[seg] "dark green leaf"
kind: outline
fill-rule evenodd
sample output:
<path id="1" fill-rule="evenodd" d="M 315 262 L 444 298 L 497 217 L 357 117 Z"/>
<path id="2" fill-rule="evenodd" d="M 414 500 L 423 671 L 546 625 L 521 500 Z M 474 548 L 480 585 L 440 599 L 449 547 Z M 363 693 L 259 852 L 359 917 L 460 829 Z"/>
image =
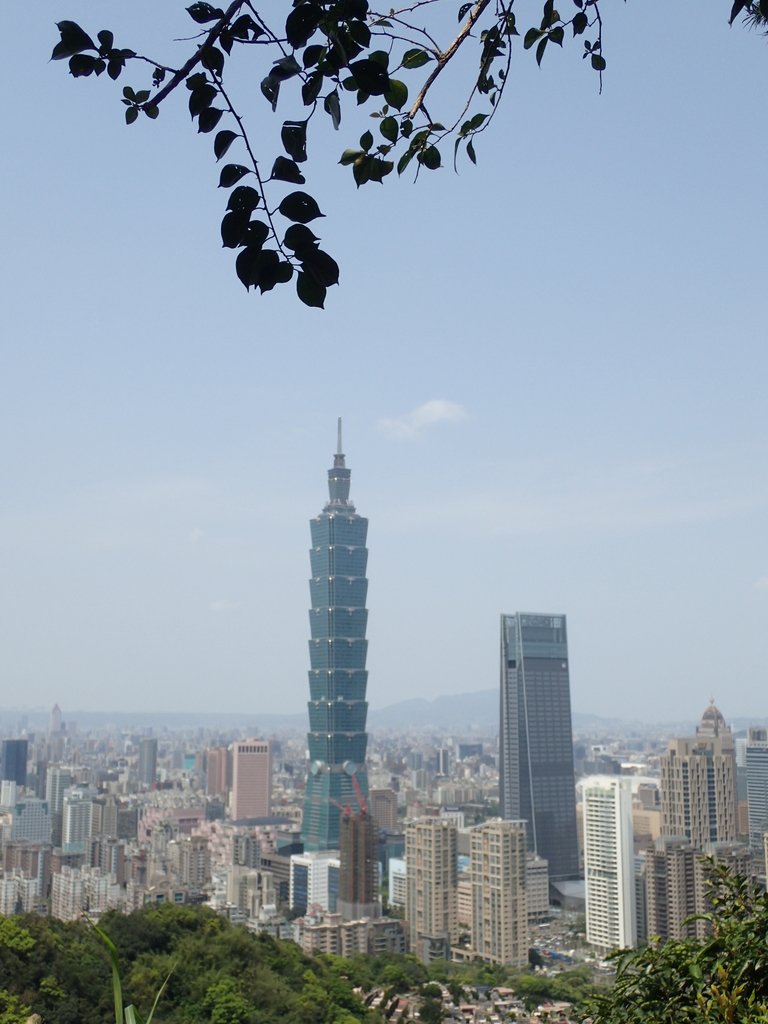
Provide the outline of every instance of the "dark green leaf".
<path id="1" fill-rule="evenodd" d="M 99 51 L 102 57 L 107 57 L 114 46 L 114 36 L 112 32 L 108 30 L 102 30 L 97 33 L 97 38 L 100 44 Z"/>
<path id="2" fill-rule="evenodd" d="M 282 156 L 278 156 L 273 165 L 271 175 L 272 179 L 299 184 L 305 184 L 305 179 L 296 163 Z"/>
<path id="3" fill-rule="evenodd" d="M 399 132 L 397 119 L 391 116 L 388 116 L 381 121 L 380 128 L 382 136 L 390 142 L 395 143 L 397 140 Z"/>
<path id="4" fill-rule="evenodd" d="M 96 50 L 97 48 L 89 35 L 82 30 L 78 24 L 72 21 L 62 21 L 57 23 L 60 34 L 60 41 L 53 49 L 51 59 L 56 60 L 68 58 L 81 51 L 91 49 Z"/>
<path id="5" fill-rule="evenodd" d="M 366 49 L 370 45 L 371 37 L 371 33 L 367 24 L 364 21 L 357 20 L 350 22 L 349 29 L 351 36 L 361 49 Z"/>
<path id="6" fill-rule="evenodd" d="M 281 261 L 278 267 L 276 277 L 276 283 L 288 283 L 293 276 L 294 270 L 293 266 L 288 261 Z"/>
<path id="7" fill-rule="evenodd" d="M 460 23 L 463 19 L 471 9 L 473 5 L 470 1 L 461 5 L 459 9 L 458 16 L 458 20 Z"/>
<path id="8" fill-rule="evenodd" d="M 338 130 L 341 120 L 341 111 L 338 90 L 335 89 L 324 98 L 324 109 L 331 117 L 334 129 Z"/>
<path id="9" fill-rule="evenodd" d="M 349 69 L 353 76 L 356 87 L 360 90 L 371 95 L 384 95 L 389 88 L 390 80 L 386 70 L 380 63 L 368 58 L 351 63 Z"/>
<path id="10" fill-rule="evenodd" d="M 591 57 L 591 65 L 594 70 L 601 72 L 606 69 L 606 62 L 602 55 L 593 53 Z"/>
<path id="11" fill-rule="evenodd" d="M 564 38 L 564 30 L 563 26 L 557 26 L 551 30 L 548 37 L 549 41 L 554 43 L 557 45 L 562 46 Z"/>
<path id="12" fill-rule="evenodd" d="M 302 257 L 302 265 L 305 273 L 310 272 L 319 283 L 327 287 L 337 284 L 339 279 L 339 269 L 337 264 L 331 256 L 318 248 L 312 247 L 306 251 Z"/>
<path id="13" fill-rule="evenodd" d="M 113 80 L 117 80 L 119 77 L 125 65 L 123 60 L 119 59 L 109 59 L 107 66 L 107 72 L 109 77 Z"/>
<path id="14" fill-rule="evenodd" d="M 246 40 L 250 37 L 254 39 L 257 38 L 263 34 L 263 30 L 254 20 L 249 14 L 243 14 L 236 19 L 232 24 L 230 29 L 233 36 L 238 39 Z"/>
<path id="15" fill-rule="evenodd" d="M 214 141 L 214 153 L 217 160 L 221 159 L 226 153 L 234 140 L 239 136 L 233 131 L 226 129 L 218 132 Z"/>
<path id="16" fill-rule="evenodd" d="M 316 71 L 309 76 L 302 86 L 302 100 L 305 106 L 309 106 L 315 102 L 322 88 L 324 80 L 322 72 Z"/>
<path id="17" fill-rule="evenodd" d="M 290 220 L 297 223 L 306 224 L 319 217 L 323 216 L 314 198 L 302 191 L 296 191 L 283 198 L 278 208 L 281 214 Z"/>
<path id="18" fill-rule="evenodd" d="M 542 37 L 542 31 L 536 28 L 531 28 L 526 33 L 524 39 L 524 49 L 529 49 Z"/>
<path id="19" fill-rule="evenodd" d="M 312 307 L 324 308 L 324 303 L 327 291 L 326 287 L 321 284 L 310 274 L 299 272 L 297 279 L 297 294 L 300 300 L 305 304 Z"/>
<path id="20" fill-rule="evenodd" d="M 398 175 L 402 174 L 414 156 L 414 152 L 410 147 L 400 158 L 397 165 L 397 169 Z"/>
<path id="21" fill-rule="evenodd" d="M 473 141 L 471 139 L 467 144 L 467 154 L 473 164 L 477 164 Z"/>
<path id="22" fill-rule="evenodd" d="M 325 47 L 321 45 L 312 45 L 305 48 L 302 57 L 302 62 L 305 70 L 319 63 L 326 51 Z"/>
<path id="23" fill-rule="evenodd" d="M 204 24 L 218 19 L 224 17 L 224 12 L 218 8 L 214 8 L 211 4 L 202 2 L 196 2 L 186 9 L 193 21 L 199 24 Z"/>
<path id="24" fill-rule="evenodd" d="M 259 283 L 259 278 L 262 250 L 260 246 L 253 245 L 253 247 L 249 246 L 243 249 L 239 254 L 236 260 L 236 272 L 239 279 L 247 289 Z"/>
<path id="25" fill-rule="evenodd" d="M 408 90 L 405 84 L 401 81 L 392 79 L 385 93 L 385 99 L 388 104 L 400 110 L 404 107 L 408 99 Z"/>
<path id="26" fill-rule="evenodd" d="M 537 63 L 540 66 L 548 41 L 548 37 L 546 35 L 541 38 L 536 48 L 535 55 Z"/>
<path id="27" fill-rule="evenodd" d="M 101 74 L 106 68 L 106 62 L 100 58 L 95 61 L 94 66 L 94 71 L 97 76 Z"/>
<path id="28" fill-rule="evenodd" d="M 363 150 L 349 149 L 343 151 L 339 163 L 344 166 L 347 166 L 354 163 L 358 158 L 364 156 Z"/>
<path id="29" fill-rule="evenodd" d="M 221 222 L 221 234 L 223 246 L 229 248 L 235 248 L 243 243 L 248 227 L 250 213 L 245 210 L 232 211 L 227 212 Z"/>
<path id="30" fill-rule="evenodd" d="M 208 133 L 215 129 L 223 113 L 222 109 L 212 107 L 201 111 L 198 121 L 198 133 Z"/>
<path id="31" fill-rule="evenodd" d="M 220 176 L 219 187 L 228 188 L 235 184 L 245 175 L 249 173 L 249 169 L 241 165 L 229 164 L 223 167 Z"/>
<path id="32" fill-rule="evenodd" d="M 729 24 L 732 24 L 736 17 L 748 6 L 749 0 L 734 0 L 729 19 Z"/>
<path id="33" fill-rule="evenodd" d="M 307 158 L 306 145 L 307 121 L 285 121 L 281 130 L 281 138 L 283 146 L 290 157 L 297 162 L 304 162 Z"/>
<path id="34" fill-rule="evenodd" d="M 287 80 L 295 76 L 301 72 L 301 68 L 293 55 L 291 55 L 275 61 L 269 76 L 280 82 Z"/>
<path id="35" fill-rule="evenodd" d="M 270 235 L 270 229 L 266 223 L 259 221 L 252 221 L 248 224 L 245 239 L 247 246 L 251 248 L 255 247 L 260 248 Z"/>
<path id="36" fill-rule="evenodd" d="M 572 20 L 573 37 L 574 37 L 583 33 L 588 26 L 588 16 L 583 11 L 579 11 Z"/>
<path id="37" fill-rule="evenodd" d="M 304 46 L 314 34 L 320 22 L 323 13 L 322 8 L 314 3 L 301 3 L 293 9 L 286 19 L 285 25 L 286 37 L 290 45 L 295 49 Z"/>
<path id="38" fill-rule="evenodd" d="M 280 88 L 280 81 L 271 75 L 263 79 L 260 85 L 261 92 L 270 103 L 273 111 L 275 111 L 277 104 Z"/>
<path id="39" fill-rule="evenodd" d="M 316 246 L 318 239 L 310 229 L 304 225 L 300 224 L 293 224 L 285 231 L 284 242 L 284 246 L 289 249 L 295 252 L 300 256 L 307 250 Z"/>
<path id="40" fill-rule="evenodd" d="M 259 193 L 251 186 L 240 185 L 231 192 L 227 206 L 227 209 L 232 211 L 245 210 L 249 215 L 258 206 L 260 199 Z"/>
<path id="41" fill-rule="evenodd" d="M 223 72 L 225 59 L 223 52 L 214 46 L 209 46 L 203 50 L 201 61 L 202 65 L 220 77 Z"/>
<path id="42" fill-rule="evenodd" d="M 201 111 L 210 107 L 217 96 L 218 92 L 214 86 L 207 83 L 204 83 L 196 88 L 190 93 L 189 102 L 189 107 L 190 113 L 193 118 L 198 115 Z"/>
<path id="43" fill-rule="evenodd" d="M 358 188 L 363 184 L 371 180 L 371 172 L 373 164 L 373 157 L 366 155 L 355 161 L 353 165 L 353 177 Z"/>
<path id="44" fill-rule="evenodd" d="M 404 55 L 402 63 L 403 67 L 409 70 L 417 69 L 427 63 L 433 58 L 424 50 L 416 48 L 408 50 Z"/>
<path id="45" fill-rule="evenodd" d="M 371 131 L 366 131 L 360 138 L 360 145 L 362 149 L 366 152 L 370 150 L 373 145 L 374 140 Z"/>
<path id="46" fill-rule="evenodd" d="M 69 61 L 69 69 L 71 74 L 75 77 L 82 77 L 91 75 L 94 71 L 96 62 L 96 58 L 90 55 L 78 53 L 72 56 Z"/>
<path id="47" fill-rule="evenodd" d="M 435 146 L 431 145 L 418 154 L 418 162 L 427 168 L 432 170 L 437 169 L 441 166 L 441 158 L 439 150 Z"/>
<path id="48" fill-rule="evenodd" d="M 143 108 L 145 115 L 151 119 L 156 119 L 159 115 L 159 107 L 155 104 L 146 104 Z"/>
<path id="49" fill-rule="evenodd" d="M 136 121 L 138 117 L 139 113 L 139 108 L 136 106 L 131 106 L 126 109 L 125 116 L 126 124 L 130 125 Z"/>

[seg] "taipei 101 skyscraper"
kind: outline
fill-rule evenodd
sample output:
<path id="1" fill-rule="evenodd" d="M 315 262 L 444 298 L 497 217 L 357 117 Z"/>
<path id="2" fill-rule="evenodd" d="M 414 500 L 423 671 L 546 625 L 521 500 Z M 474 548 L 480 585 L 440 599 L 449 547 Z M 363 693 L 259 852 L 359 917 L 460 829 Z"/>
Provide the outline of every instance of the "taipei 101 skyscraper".
<path id="1" fill-rule="evenodd" d="M 342 450 L 341 424 L 338 420 L 338 448 L 328 475 L 329 499 L 320 514 L 311 521 L 310 625 L 311 629 L 309 682 L 310 686 L 308 748 L 309 766 L 303 816 L 302 835 L 305 852 L 339 849 L 339 819 L 342 808 L 351 807 L 354 812 L 369 793 L 365 764 L 367 744 L 366 660 L 367 520 L 356 513 L 354 504 L 349 500 L 350 476 Z"/>

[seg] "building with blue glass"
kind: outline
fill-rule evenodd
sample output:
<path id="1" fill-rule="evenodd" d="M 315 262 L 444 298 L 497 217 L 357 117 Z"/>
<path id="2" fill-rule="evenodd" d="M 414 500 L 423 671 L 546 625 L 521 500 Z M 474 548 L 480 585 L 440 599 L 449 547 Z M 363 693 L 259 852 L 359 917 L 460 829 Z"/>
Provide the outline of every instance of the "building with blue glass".
<path id="1" fill-rule="evenodd" d="M 575 779 L 573 754 L 568 650 L 565 615 L 517 614 L 501 616 L 501 683 L 499 753 L 501 813 L 506 820 L 526 820 L 529 849 L 548 861 L 550 882 L 578 878 L 579 868 L 575 804 Z"/>
<path id="2" fill-rule="evenodd" d="M 365 765 L 367 745 L 366 659 L 367 533 L 368 520 L 358 515 L 349 497 L 350 475 L 341 446 L 341 420 L 333 468 L 328 471 L 329 499 L 320 515 L 311 520 L 310 641 L 310 686 L 308 747 L 309 767 L 303 815 L 302 836 L 305 851 L 339 850 L 339 818 L 342 807 L 358 808 L 359 800 L 368 796 L 368 783 Z"/>

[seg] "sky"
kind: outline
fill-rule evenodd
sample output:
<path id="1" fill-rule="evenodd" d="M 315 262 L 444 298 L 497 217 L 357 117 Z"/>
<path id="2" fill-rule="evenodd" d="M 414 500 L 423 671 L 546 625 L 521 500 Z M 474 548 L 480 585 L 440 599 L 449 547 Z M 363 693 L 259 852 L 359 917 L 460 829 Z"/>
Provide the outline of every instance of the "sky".
<path id="1" fill-rule="evenodd" d="M 498 685 L 499 614 L 518 611 L 566 613 L 574 710 L 649 721 L 698 718 L 712 696 L 727 717 L 768 715 L 766 657 L 768 598 L 768 424 L 764 249 L 766 137 L 755 107 L 768 73 L 768 40 L 726 22 L 730 3 L 634 1 L 604 6 L 606 70 L 602 94 L 577 45 L 548 49 L 541 68 L 519 46 L 499 116 L 477 142 L 478 162 L 357 189 L 337 159 L 370 122 L 346 109 L 338 135 L 326 124 L 310 135 L 311 181 L 324 214 L 317 231 L 342 268 L 324 311 L 302 307 L 289 287 L 261 297 L 245 293 L 218 238 L 224 201 L 209 138 L 195 134 L 181 89 L 154 121 L 127 127 L 113 82 L 69 77 L 64 62 L 47 62 L 62 18 L 116 31 L 118 43 L 161 56 L 178 52 L 165 40 L 191 34 L 181 3 L 101 3 L 73 0 L 11 1 L 4 12 L 3 133 L 0 161 L 0 703 L 3 707 L 157 711 L 298 712 L 307 701 L 309 519 L 322 509 L 340 415 L 357 511 L 369 518 L 369 703 L 376 708 L 407 698 L 486 690 Z M 243 68 L 238 85 L 254 96 L 251 123 L 273 159 L 275 121 Z M 465 77 L 457 60 L 458 81 L 441 89 L 439 102 L 456 103 Z M 118 84 L 145 84 L 133 71 Z"/>

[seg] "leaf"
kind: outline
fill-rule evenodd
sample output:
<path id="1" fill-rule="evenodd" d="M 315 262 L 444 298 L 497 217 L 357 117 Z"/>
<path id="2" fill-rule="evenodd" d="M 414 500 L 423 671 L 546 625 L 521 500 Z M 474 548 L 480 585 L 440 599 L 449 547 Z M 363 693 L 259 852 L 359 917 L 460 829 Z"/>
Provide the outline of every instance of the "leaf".
<path id="1" fill-rule="evenodd" d="M 310 248 L 314 248 L 319 240 L 309 228 L 301 224 L 293 224 L 286 230 L 283 243 L 286 248 L 293 250 L 301 259 L 303 253 Z"/>
<path id="2" fill-rule="evenodd" d="M 219 187 L 228 188 L 235 184 L 246 174 L 251 173 L 248 168 L 241 165 L 229 164 L 223 167 L 220 174 Z"/>
<path id="3" fill-rule="evenodd" d="M 526 33 L 524 39 L 524 49 L 529 49 L 539 40 L 542 35 L 541 29 L 531 28 Z"/>
<path id="4" fill-rule="evenodd" d="M 548 36 L 544 35 L 541 39 L 537 46 L 535 55 L 537 63 L 540 66 L 548 41 Z"/>
<path id="5" fill-rule="evenodd" d="M 305 273 L 310 272 L 319 283 L 327 287 L 338 284 L 339 278 L 339 268 L 335 260 L 328 254 L 322 250 L 312 247 L 302 258 L 302 265 Z"/>
<path id="6" fill-rule="evenodd" d="M 397 140 L 399 133 L 398 123 L 395 117 L 389 116 L 381 120 L 380 129 L 382 136 L 390 142 L 395 143 Z"/>
<path id="7" fill-rule="evenodd" d="M 370 150 L 373 145 L 374 140 L 371 131 L 366 131 L 360 138 L 359 142 L 362 149 L 366 152 Z"/>
<path id="8" fill-rule="evenodd" d="M 324 308 L 324 304 L 327 292 L 326 287 L 321 284 L 310 274 L 298 272 L 296 288 L 298 297 L 305 304 L 311 307 Z"/>
<path id="9" fill-rule="evenodd" d="M 114 46 L 114 36 L 112 32 L 108 30 L 100 30 L 97 34 L 97 38 L 100 44 L 99 51 L 102 56 L 107 56 Z"/>
<path id="10" fill-rule="evenodd" d="M 145 115 L 154 121 L 159 115 L 159 107 L 155 104 L 146 104 L 143 108 Z"/>
<path id="11" fill-rule="evenodd" d="M 246 244 L 250 247 L 260 248 L 270 235 L 270 229 L 266 223 L 257 220 L 249 222 L 246 234 Z"/>
<path id="12" fill-rule="evenodd" d="M 271 179 L 299 184 L 305 184 L 305 179 L 296 163 L 282 156 L 278 156 L 275 161 L 272 168 L 271 175 Z"/>
<path id="13" fill-rule="evenodd" d="M 433 170 L 438 169 L 441 165 L 441 158 L 439 150 L 433 145 L 425 148 L 422 152 L 418 154 L 418 162 L 428 169 Z"/>
<path id="14" fill-rule="evenodd" d="M 305 46 L 317 29 L 323 14 L 322 8 L 313 3 L 301 3 L 293 9 L 286 19 L 285 26 L 286 37 L 289 43 L 294 49 Z"/>
<path id="15" fill-rule="evenodd" d="M 371 36 L 371 32 L 367 24 L 363 21 L 355 20 L 350 23 L 349 30 L 351 37 L 360 48 L 365 49 L 370 46 Z"/>
<path id="16" fill-rule="evenodd" d="M 246 210 L 227 211 L 221 223 L 221 234 L 223 247 L 228 248 L 237 248 L 244 242 L 248 227 L 249 222 L 250 212 Z"/>
<path id="17" fill-rule="evenodd" d="M 470 1 L 461 5 L 459 9 L 458 16 L 458 20 L 460 23 L 463 19 L 471 9 L 473 5 Z"/>
<path id="18" fill-rule="evenodd" d="M 388 104 L 394 107 L 398 110 L 401 110 L 408 100 L 408 90 L 405 84 L 401 81 L 393 79 L 389 81 L 389 86 L 385 94 L 385 99 Z"/>
<path id="19" fill-rule="evenodd" d="M 97 59 L 91 55 L 79 53 L 72 56 L 69 61 L 69 69 L 73 77 L 82 77 L 91 75 L 94 72 Z"/>
<path id="20" fill-rule="evenodd" d="M 192 20 L 199 24 L 204 24 L 224 17 L 224 12 L 218 8 L 214 8 L 211 4 L 202 2 L 196 2 L 186 9 Z"/>
<path id="21" fill-rule="evenodd" d="M 469 140 L 467 144 L 467 154 L 473 164 L 477 164 L 473 141 Z"/>
<path id="22" fill-rule="evenodd" d="M 198 86 L 191 91 L 189 99 L 189 109 L 190 113 L 193 118 L 198 115 L 201 111 L 210 107 L 217 96 L 218 92 L 214 86 L 208 83 L 205 83 Z"/>
<path id="23" fill-rule="evenodd" d="M 286 261 L 281 261 L 278 266 L 277 270 L 276 279 L 276 283 L 288 283 L 292 278 L 294 271 L 293 265 Z"/>
<path id="24" fill-rule="evenodd" d="M 302 57 L 302 62 L 305 69 L 315 65 L 322 59 L 326 51 L 326 47 L 319 45 L 310 45 L 304 51 Z"/>
<path id="25" fill-rule="evenodd" d="M 305 106 L 314 104 L 323 86 L 324 78 L 322 72 L 316 71 L 308 77 L 302 86 L 302 100 Z"/>
<path id="26" fill-rule="evenodd" d="M 293 55 L 289 55 L 274 62 L 269 76 L 280 82 L 287 80 L 297 75 L 301 72 L 301 68 Z"/>
<path id="27" fill-rule="evenodd" d="M 403 55 L 402 66 L 410 71 L 418 68 L 429 62 L 432 58 L 427 52 L 422 49 L 415 48 L 409 50 Z"/>
<path id="28" fill-rule="evenodd" d="M 314 198 L 302 191 L 296 191 L 283 198 L 278 208 L 280 213 L 288 219 L 297 223 L 306 224 L 319 217 L 323 216 Z"/>
<path id="29" fill-rule="evenodd" d="M 136 106 L 129 106 L 125 112 L 125 118 L 126 124 L 130 125 L 136 121 L 138 117 L 139 113 L 139 108 Z"/>
<path id="30" fill-rule="evenodd" d="M 224 113 L 222 109 L 212 107 L 201 111 L 198 121 L 198 133 L 209 133 L 217 126 L 219 121 Z"/>
<path id="31" fill-rule="evenodd" d="M 258 205 L 260 201 L 260 196 L 256 189 L 250 186 L 240 185 L 231 192 L 227 206 L 227 209 L 232 211 L 241 210 L 247 211 L 249 215 Z"/>
<path id="32" fill-rule="evenodd" d="M 353 164 L 359 157 L 364 156 L 363 150 L 351 149 L 345 149 L 342 154 L 339 163 L 343 166 L 347 166 Z"/>
<path id="33" fill-rule="evenodd" d="M 585 12 L 579 10 L 572 20 L 573 37 L 574 37 L 583 33 L 588 26 L 588 17 Z"/>
<path id="34" fill-rule="evenodd" d="M 304 162 L 307 158 L 306 145 L 307 125 L 307 121 L 285 121 L 281 130 L 281 139 L 284 147 L 289 156 L 298 162 Z"/>
<path id="35" fill-rule="evenodd" d="M 398 175 L 401 175 L 407 167 L 413 158 L 414 152 L 410 147 L 400 158 L 397 164 L 397 171 Z"/>
<path id="36" fill-rule="evenodd" d="M 216 47 L 211 45 L 203 49 L 201 60 L 203 66 L 220 77 L 223 73 L 225 60 L 223 52 Z"/>
<path id="37" fill-rule="evenodd" d="M 594 70 L 601 72 L 606 69 L 606 62 L 602 55 L 593 53 L 591 57 L 591 65 Z"/>
<path id="38" fill-rule="evenodd" d="M 214 153 L 217 160 L 221 159 L 225 155 L 232 143 L 238 136 L 234 131 L 226 129 L 218 132 L 214 141 Z"/>
<path id="39" fill-rule="evenodd" d="M 270 103 L 272 108 L 273 112 L 276 110 L 277 102 L 280 89 L 280 81 L 269 74 L 260 84 L 261 92 Z"/>
<path id="40" fill-rule="evenodd" d="M 97 49 L 91 38 L 76 22 L 66 20 L 56 23 L 60 33 L 60 41 L 53 49 L 51 59 L 56 60 L 68 58 L 84 50 Z"/>
<path id="41" fill-rule="evenodd" d="M 729 19 L 729 23 L 731 26 L 738 15 L 748 6 L 749 0 L 734 0 Z"/>
<path id="42" fill-rule="evenodd" d="M 241 251 L 236 260 L 236 274 L 247 290 L 252 286 L 258 286 L 262 292 L 271 289 L 277 281 L 279 258 L 277 253 L 273 250 L 264 250 L 254 245 L 247 247 Z"/>
<path id="43" fill-rule="evenodd" d="M 557 45 L 562 46 L 564 38 L 564 30 L 563 26 L 557 26 L 551 30 L 548 36 L 549 41 L 554 43 Z"/>
<path id="44" fill-rule="evenodd" d="M 371 95 L 385 95 L 390 85 L 390 81 L 387 71 L 380 63 L 369 58 L 365 58 L 349 65 L 349 69 L 354 79 L 355 84 L 358 89 Z"/>
<path id="45" fill-rule="evenodd" d="M 335 89 L 324 98 L 324 110 L 330 115 L 334 129 L 338 130 L 341 120 L 341 116 L 340 101 L 338 91 Z"/>

